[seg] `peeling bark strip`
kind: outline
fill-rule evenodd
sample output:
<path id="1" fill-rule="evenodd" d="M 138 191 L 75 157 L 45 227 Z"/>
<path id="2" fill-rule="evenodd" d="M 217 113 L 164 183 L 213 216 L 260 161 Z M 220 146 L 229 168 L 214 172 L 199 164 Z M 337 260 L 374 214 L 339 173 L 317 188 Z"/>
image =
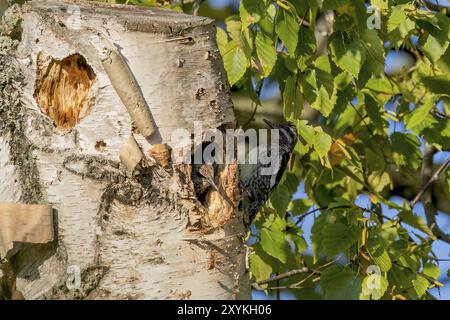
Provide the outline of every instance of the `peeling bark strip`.
<path id="1" fill-rule="evenodd" d="M 244 226 L 242 214 L 238 209 L 238 170 L 236 165 L 218 165 L 213 177 L 218 191 L 211 189 L 199 200 L 194 191 L 191 165 L 177 160 L 186 158 L 188 153 L 179 143 L 186 140 L 187 149 L 191 147 L 195 121 L 201 121 L 204 130 L 226 128 L 235 122 L 229 89 L 215 40 L 216 29 L 210 19 L 139 7 L 76 1 L 50 1 L 34 0 L 10 9 L 8 16 L 21 23 L 6 30 L 20 41 L 16 49 L 3 52 L 4 38 L 0 38 L 0 69 L 2 74 L 0 84 L 0 119 L 6 129 L 0 133 L 0 202 L 49 204 L 54 209 L 55 229 L 54 241 L 36 245 L 26 244 L 16 245 L 9 252 L 12 270 L 7 282 L 28 299 L 221 299 L 250 298 L 249 278 L 245 267 Z M 138 87 L 144 101 L 151 107 L 151 116 L 157 129 L 149 139 L 139 126 L 132 111 L 126 109 L 127 97 L 123 98 L 115 87 L 124 85 Z M 105 35 L 114 48 L 106 52 L 126 60 L 118 68 L 127 68 L 123 83 L 109 71 L 111 59 L 107 60 L 98 34 Z M 80 30 L 68 28 L 72 19 L 66 8 L 75 4 L 81 8 Z"/>
<path id="2" fill-rule="evenodd" d="M 132 173 L 141 162 L 144 157 L 144 155 L 138 144 L 133 136 L 131 136 L 127 143 L 124 145 L 120 151 L 119 157 L 121 161 L 125 166 L 130 173 Z"/>
<path id="3" fill-rule="evenodd" d="M 155 131 L 155 125 L 151 117 L 149 107 L 141 92 L 138 84 L 124 58 L 116 48 L 103 36 L 101 36 L 102 43 L 107 51 L 106 56 L 102 61 L 104 67 L 114 88 L 128 111 L 139 132 L 145 137 L 150 137 Z"/>
<path id="4" fill-rule="evenodd" d="M 9 250 L 13 248 L 13 242 L 39 243 L 46 243 L 53 240 L 53 213 L 51 205 L 28 205 L 9 203 L 0 203 L 0 258 L 5 258 Z"/>

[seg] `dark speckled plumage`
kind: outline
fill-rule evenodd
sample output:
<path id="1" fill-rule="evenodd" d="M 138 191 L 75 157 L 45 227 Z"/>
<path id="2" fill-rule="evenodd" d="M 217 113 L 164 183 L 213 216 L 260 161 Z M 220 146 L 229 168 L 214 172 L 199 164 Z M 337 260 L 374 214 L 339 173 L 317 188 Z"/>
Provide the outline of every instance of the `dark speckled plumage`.
<path id="1" fill-rule="evenodd" d="M 250 174 L 245 177 L 242 182 L 246 194 L 246 198 L 244 202 L 244 210 L 246 214 L 248 224 L 250 224 L 256 214 L 268 199 L 270 195 L 281 179 L 286 168 L 294 148 L 298 139 L 296 127 L 293 125 L 288 123 L 288 124 L 275 125 L 271 124 L 275 129 L 279 129 L 279 164 L 274 171 L 272 175 L 261 174 L 261 169 L 269 165 L 257 164 Z"/>

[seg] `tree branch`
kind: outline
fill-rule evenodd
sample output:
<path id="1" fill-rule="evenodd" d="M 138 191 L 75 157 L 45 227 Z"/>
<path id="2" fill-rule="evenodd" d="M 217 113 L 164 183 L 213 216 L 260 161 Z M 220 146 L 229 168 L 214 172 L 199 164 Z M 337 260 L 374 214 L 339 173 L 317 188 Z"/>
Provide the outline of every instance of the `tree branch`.
<path id="1" fill-rule="evenodd" d="M 277 294 L 283 289 L 298 289 L 302 288 L 302 285 L 313 276 L 316 274 L 315 272 L 311 272 L 309 275 L 300 281 L 296 283 L 290 285 L 284 286 L 280 286 L 278 285 L 274 287 L 270 287 L 264 288 L 261 287 L 257 284 L 253 283 L 252 286 L 257 290 L 263 291 L 268 290 L 277 290 Z"/>
<path id="2" fill-rule="evenodd" d="M 312 269 L 305 267 L 299 269 L 295 269 L 275 276 L 267 279 L 255 282 L 251 285 L 255 288 L 259 290 L 260 289 L 265 290 L 260 287 L 260 285 L 267 284 L 271 282 L 282 280 L 299 274 L 310 273 L 310 274 L 307 278 L 302 280 L 298 283 L 284 287 L 277 287 L 265 288 L 268 289 L 279 289 L 296 288 L 301 283 L 302 283 L 313 275 L 317 275 L 322 273 L 320 270 L 334 263 L 335 259 L 322 265 L 316 269 Z"/>
<path id="3" fill-rule="evenodd" d="M 193 3 L 192 15 L 197 16 L 198 16 L 199 10 L 201 5 L 204 0 L 194 0 Z"/>
<path id="4" fill-rule="evenodd" d="M 261 106 L 261 104 L 259 100 L 261 96 L 261 94 L 264 84 L 265 79 L 267 79 L 268 78 L 263 78 L 261 82 L 257 88 L 256 89 L 256 95 L 257 93 L 259 103 L 253 102 L 252 101 L 252 105 L 254 105 L 254 109 L 250 117 L 249 118 L 242 126 L 244 129 L 253 121 L 256 114 L 259 106 Z"/>
<path id="5" fill-rule="evenodd" d="M 421 175 L 422 177 L 422 186 L 421 190 L 416 198 L 411 202 L 411 206 L 421 199 L 424 207 L 425 213 L 427 220 L 427 224 L 437 239 L 444 241 L 450 244 L 450 236 L 442 231 L 439 227 L 436 220 L 437 210 L 433 202 L 432 190 L 428 187 L 437 179 L 439 175 L 445 168 L 450 162 L 450 157 L 434 174 L 432 173 L 433 167 L 433 157 L 436 151 L 437 150 L 433 147 L 427 144 L 422 165 Z"/>
<path id="6" fill-rule="evenodd" d="M 411 206 L 414 206 L 420 199 L 424 193 L 435 181 L 439 179 L 439 176 L 443 171 L 450 163 L 450 156 L 438 169 L 431 177 L 425 185 L 421 188 L 419 192 L 414 198 L 411 202 Z"/>
<path id="7" fill-rule="evenodd" d="M 303 268 L 299 269 L 295 269 L 278 275 L 271 278 L 270 278 L 256 282 L 257 285 L 261 285 L 276 281 L 278 281 L 284 279 L 289 278 L 296 275 L 301 274 L 313 272 L 311 270 L 306 267 Z"/>

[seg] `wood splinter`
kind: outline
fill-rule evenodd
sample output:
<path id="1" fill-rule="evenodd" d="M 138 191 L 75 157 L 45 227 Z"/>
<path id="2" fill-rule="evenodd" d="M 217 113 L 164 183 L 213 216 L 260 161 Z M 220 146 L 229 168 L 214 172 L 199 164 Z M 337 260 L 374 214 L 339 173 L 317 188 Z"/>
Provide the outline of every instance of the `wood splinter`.
<path id="1" fill-rule="evenodd" d="M 130 136 L 129 140 L 127 142 L 121 149 L 119 153 L 119 157 L 120 161 L 124 164 L 129 173 L 133 173 L 134 171 L 145 157 L 142 151 L 134 137 Z"/>

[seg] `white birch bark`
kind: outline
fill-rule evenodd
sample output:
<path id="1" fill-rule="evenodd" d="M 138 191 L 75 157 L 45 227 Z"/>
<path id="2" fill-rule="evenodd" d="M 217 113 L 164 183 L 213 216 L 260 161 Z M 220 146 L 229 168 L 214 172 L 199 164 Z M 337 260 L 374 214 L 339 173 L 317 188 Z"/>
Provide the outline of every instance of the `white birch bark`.
<path id="1" fill-rule="evenodd" d="M 148 152 L 155 144 L 165 143 L 174 148 L 177 142 L 171 137 L 174 130 L 181 128 L 193 133 L 193 121 L 201 121 L 204 129 L 234 126 L 233 110 L 225 75 L 215 41 L 215 28 L 210 19 L 150 9 L 126 6 L 113 6 L 90 2 L 30 1 L 19 10 L 10 9 L 3 23 L 3 33 L 21 41 L 13 51 L 3 50 L 0 54 L 2 83 L 0 101 L 1 126 L 0 143 L 0 202 L 51 204 L 54 209 L 56 238 L 51 244 L 35 244 L 15 243 L 14 249 L 9 252 L 7 262 L 17 278 L 17 289 L 28 299 L 233 299 L 250 297 L 249 281 L 246 272 L 242 214 L 226 205 L 218 196 L 211 193 L 206 204 L 202 205 L 192 197 L 188 166 L 171 164 L 166 169 L 152 163 Z M 148 106 L 157 130 L 147 139 L 133 129 L 132 120 L 103 66 L 104 53 L 101 36 L 107 38 L 120 52 L 132 73 Z M 138 172 L 131 175 L 119 161 L 119 153 L 133 134 L 146 159 Z M 231 164 L 220 167 L 221 186 L 238 202 L 237 168 Z M 81 288 L 69 290 L 66 284 L 71 266 L 81 269 Z M 58 98 L 66 110 L 46 111 L 45 104 L 55 104 Z M 74 3 L 79 7 L 81 20 L 74 22 L 73 10 L 67 8 Z M 12 42 L 3 36 L 0 45 L 6 49 Z M 67 68 L 56 69 L 65 61 Z"/>

